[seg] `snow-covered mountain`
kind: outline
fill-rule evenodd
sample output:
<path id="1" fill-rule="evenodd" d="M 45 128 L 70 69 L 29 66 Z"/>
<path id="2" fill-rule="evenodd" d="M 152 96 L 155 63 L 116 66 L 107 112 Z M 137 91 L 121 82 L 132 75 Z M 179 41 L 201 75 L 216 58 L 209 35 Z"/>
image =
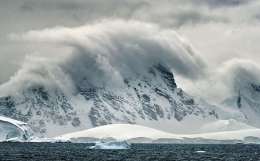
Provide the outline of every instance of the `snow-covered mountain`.
<path id="1" fill-rule="evenodd" d="M 248 84 L 245 85 L 240 87 L 237 92 L 237 95 L 234 96 L 224 100 L 222 104 L 221 105 L 227 108 L 237 110 L 240 115 L 240 117 L 239 121 L 246 123 L 252 126 L 254 126 L 260 128 L 260 86 L 258 85 L 248 83 Z"/>
<path id="2" fill-rule="evenodd" d="M 13 97 L 9 96 L 0 98 L 0 111 L 1 115 L 26 122 L 31 126 L 34 131 L 39 132 L 46 137 L 51 137 L 104 125 L 119 123 L 130 124 L 137 124 L 155 128 L 165 131 L 180 134 L 211 132 L 234 130 L 249 129 L 254 128 L 243 124 L 237 128 L 230 128 L 234 124 L 239 124 L 237 121 L 248 123 L 257 127 L 256 122 L 260 115 L 257 109 L 258 102 L 254 102 L 248 103 L 248 99 L 252 97 L 260 98 L 258 95 L 245 95 L 241 92 L 234 105 L 230 104 L 229 106 L 235 106 L 226 108 L 228 100 L 221 106 L 215 106 L 202 99 L 197 102 L 180 88 L 177 88 L 172 72 L 166 67 L 159 64 L 149 68 L 146 74 L 133 77 L 124 78 L 124 84 L 120 84 L 116 86 L 102 85 L 104 86 L 95 86 L 86 80 L 77 85 L 77 90 L 73 95 L 65 94 L 57 90 L 47 90 L 42 86 L 34 86 L 23 92 L 20 97 Z M 220 121 L 230 119 L 235 119 L 227 122 Z M 217 128 L 210 128 L 215 125 Z M 239 102 L 243 106 L 238 106 Z"/>
<path id="3" fill-rule="evenodd" d="M 260 86 L 251 83 L 245 82 L 241 83 L 236 83 L 234 84 L 235 88 L 235 90 L 234 94 L 232 94 L 222 102 L 213 104 L 208 101 L 205 99 L 198 96 L 194 97 L 194 100 L 198 103 L 200 107 L 203 107 L 214 113 L 219 120 L 227 120 L 232 119 L 244 124 L 246 124 L 260 129 Z"/>
<path id="4" fill-rule="evenodd" d="M 253 65 L 249 70 L 244 70 L 244 64 L 248 65 L 252 62 L 246 62 L 239 60 L 233 60 L 220 70 L 213 70 L 198 52 L 185 37 L 180 36 L 172 30 L 164 29 L 159 26 L 135 21 L 111 20 L 84 26 L 71 28 L 63 27 L 56 27 L 44 30 L 29 31 L 23 34 L 11 34 L 14 39 L 60 45 L 65 47 L 66 51 L 63 57 L 43 56 L 46 54 L 30 54 L 26 56 L 20 67 L 10 80 L 0 85 L 0 115 L 28 123 L 34 132 L 42 134 L 46 137 L 53 137 L 68 133 L 87 129 L 99 126 L 118 123 L 142 125 L 177 134 L 185 134 L 247 129 L 254 127 L 260 127 L 259 121 L 260 115 L 259 111 L 260 97 L 259 86 L 251 85 L 241 88 L 237 88 L 235 95 L 227 99 L 221 104 L 213 104 L 204 98 L 195 99 L 177 87 L 172 71 L 176 73 L 183 81 L 187 80 L 195 82 L 195 86 L 210 86 L 202 90 L 196 87 L 192 93 L 198 95 L 205 91 L 205 95 L 215 91 L 216 87 L 227 86 L 226 91 L 213 93 L 210 99 L 218 94 L 233 91 L 233 80 L 241 78 L 240 83 L 249 81 L 260 82 L 257 75 L 252 77 L 251 69 L 258 69 L 258 64 Z M 225 82 L 227 75 L 232 75 Z M 205 77 L 211 77 L 204 81 Z M 246 71 L 245 76 L 242 71 Z"/>
<path id="5" fill-rule="evenodd" d="M 4 117 L 0 116 L 0 141 L 8 140 L 9 139 L 13 138 L 17 138 L 22 141 L 25 141 L 29 139 L 29 137 L 34 136 L 34 134 L 33 132 L 27 124 L 23 122 L 19 121 Z"/>
<path id="6" fill-rule="evenodd" d="M 48 91 L 43 87 L 38 86 L 29 89 L 21 94 L 21 98 L 5 97 L 0 98 L 0 113 L 4 116 L 23 121 L 28 123 L 34 131 L 39 131 L 47 137 L 52 137 L 66 133 L 114 123 L 140 124 L 152 127 L 158 127 L 163 130 L 174 131 L 179 133 L 184 132 L 185 128 L 184 124 L 192 123 L 194 119 L 202 122 L 207 119 L 216 120 L 217 118 L 213 111 L 208 111 L 204 108 L 199 107 L 197 103 L 187 94 L 179 88 L 177 88 L 172 72 L 162 65 L 157 65 L 150 68 L 145 75 L 134 77 L 124 78 L 124 84 L 115 87 L 107 86 L 98 87 L 90 84 L 86 81 L 77 86 L 77 92 L 73 95 L 66 95 L 56 90 Z M 183 125 L 179 123 L 184 122 Z"/>

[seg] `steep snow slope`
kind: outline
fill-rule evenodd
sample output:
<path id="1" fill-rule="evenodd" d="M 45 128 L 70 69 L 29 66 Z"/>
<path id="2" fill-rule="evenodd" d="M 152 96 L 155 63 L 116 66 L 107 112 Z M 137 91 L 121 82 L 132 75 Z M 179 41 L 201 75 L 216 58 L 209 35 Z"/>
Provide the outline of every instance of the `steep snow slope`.
<path id="1" fill-rule="evenodd" d="M 33 131 L 39 132 L 46 137 L 53 137 L 67 133 L 83 130 L 104 125 L 119 123 L 130 124 L 137 124 L 154 128 L 176 134 L 188 134 L 246 129 L 250 129 L 254 127 L 260 127 L 260 117 L 259 109 L 260 91 L 257 86 L 249 86 L 240 91 L 240 95 L 227 99 L 224 103 L 217 105 L 213 105 L 209 103 L 204 99 L 195 99 L 177 87 L 172 72 L 167 68 L 159 64 L 150 68 L 146 74 L 133 77 L 124 78 L 124 84 L 120 84 L 116 86 L 94 86 L 87 81 L 83 81 L 77 86 L 77 90 L 73 95 L 65 94 L 56 90 L 46 90 L 44 87 L 36 86 L 25 91 L 20 98 L 6 97 L 0 98 L 0 113 L 5 116 L 26 122 L 32 127 Z M 248 124 L 252 126 L 245 125 L 240 123 Z M 230 120 L 228 121 L 220 121 L 222 120 Z"/>
<path id="2" fill-rule="evenodd" d="M 2 141 L 13 138 L 17 138 L 23 141 L 29 140 L 28 139 L 28 138 L 34 135 L 32 130 L 30 128 L 26 123 L 15 120 L 0 116 L 0 141 Z"/>
<path id="3" fill-rule="evenodd" d="M 122 124 L 115 124 L 111 125 L 108 125 L 94 128 L 82 131 L 62 135 L 62 137 L 68 138 L 75 142 L 103 141 L 120 140 L 126 140 L 130 142 L 143 143 L 160 142 L 164 142 L 187 143 L 234 143 L 244 141 L 250 141 L 254 140 L 256 142 L 260 140 L 260 129 L 251 129 L 232 131 L 219 132 L 211 133 L 199 134 L 187 135 L 173 134 L 154 129 L 143 126 L 138 125 Z"/>
<path id="4" fill-rule="evenodd" d="M 47 137 L 52 137 L 67 133 L 104 125 L 117 123 L 138 124 L 153 127 L 158 127 L 162 130 L 179 133 L 195 133 L 199 126 L 206 123 L 217 120 L 216 116 L 206 109 L 199 106 L 193 99 L 193 98 L 177 87 L 172 72 L 167 68 L 159 64 L 150 68 L 145 75 L 126 78 L 124 78 L 124 83 L 117 86 L 103 86 L 99 87 L 91 85 L 88 81 L 83 81 L 77 87 L 77 92 L 72 95 L 66 95 L 56 90 L 48 91 L 42 87 L 37 87 L 31 88 L 22 93 L 22 97 L 18 99 L 17 98 L 7 97 L 0 98 L 0 113 L 5 116 L 17 119 L 26 122 L 31 125 L 34 131 L 39 131 Z M 189 128 L 191 124 L 193 129 Z"/>
<path id="5" fill-rule="evenodd" d="M 239 111 L 242 116 L 241 118 L 243 118 L 243 122 L 244 122 L 252 126 L 260 128 L 260 86 L 253 84 L 252 84 L 249 83 L 242 86 L 242 85 L 238 87 L 238 90 L 237 95 L 235 95 L 235 96 L 225 99 L 221 105 L 231 109 L 235 109 L 235 110 Z"/>

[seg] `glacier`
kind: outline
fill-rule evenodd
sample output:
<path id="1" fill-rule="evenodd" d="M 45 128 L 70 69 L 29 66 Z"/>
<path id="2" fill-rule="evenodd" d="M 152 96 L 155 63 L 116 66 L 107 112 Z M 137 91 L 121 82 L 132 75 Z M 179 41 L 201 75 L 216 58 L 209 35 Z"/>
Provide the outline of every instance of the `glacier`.
<path id="1" fill-rule="evenodd" d="M 62 137 L 48 138 L 46 138 L 38 137 L 30 127 L 28 124 L 23 122 L 8 118 L 1 116 L 0 117 L 0 142 L 4 141 L 7 142 L 48 142 L 53 143 L 66 142 L 70 143 L 71 142 L 70 139 Z"/>
<path id="2" fill-rule="evenodd" d="M 15 141 L 26 141 L 32 136 L 34 136 L 34 133 L 28 125 L 28 124 L 23 122 L 8 118 L 1 116 L 0 117 L 0 141 L 6 141 L 4 140 Z"/>
<path id="3" fill-rule="evenodd" d="M 190 144 L 229 144 L 253 142 L 256 143 L 260 141 L 260 129 L 254 128 L 256 129 L 247 129 L 231 131 L 215 132 L 211 133 L 193 134 L 177 134 L 169 133 L 155 129 L 139 125 L 121 124 L 113 124 L 111 125 L 107 125 L 94 128 L 90 129 L 62 135 L 61 137 L 70 139 L 73 143 L 84 143 L 101 141 L 102 142 L 117 141 L 124 140 L 130 143 L 167 143 Z"/>

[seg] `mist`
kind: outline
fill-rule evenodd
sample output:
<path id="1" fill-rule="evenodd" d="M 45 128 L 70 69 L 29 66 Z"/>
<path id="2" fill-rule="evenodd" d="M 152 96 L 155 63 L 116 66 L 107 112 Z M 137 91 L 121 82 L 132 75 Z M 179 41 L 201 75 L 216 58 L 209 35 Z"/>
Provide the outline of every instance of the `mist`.
<path id="1" fill-rule="evenodd" d="M 196 81 L 177 76 L 177 82 L 180 87 L 184 86 L 186 92 L 194 96 L 200 97 L 208 100 L 215 103 L 220 103 L 225 99 L 231 97 L 239 95 L 239 91 L 245 88 L 249 88 L 253 85 L 251 84 L 260 85 L 260 65 L 252 60 L 239 58 L 234 58 L 224 62 L 223 62 L 219 68 L 214 68 L 214 66 L 209 66 L 209 72 L 207 72 L 207 76 L 203 78 Z"/>
<path id="2" fill-rule="evenodd" d="M 61 57 L 55 58 L 45 57 L 39 54 L 27 55 L 18 71 L 11 77 L 9 81 L 0 86 L 0 95 L 18 95 L 29 88 L 37 85 L 43 86 L 47 89 L 57 89 L 72 94 L 78 86 L 87 81 L 91 86 L 111 86 L 115 88 L 123 85 L 123 79 L 128 78 L 142 76 L 146 75 L 149 68 L 160 63 L 171 69 L 177 82 L 178 87 L 182 88 L 188 93 L 192 95 L 197 95 L 212 100 L 222 100 L 236 94 L 239 89 L 251 83 L 259 84 L 259 79 L 260 67 L 255 61 L 239 58 L 234 58 L 224 62 L 217 68 L 209 63 L 191 44 L 187 38 L 179 35 L 173 30 L 166 29 L 154 24 L 137 21 L 113 20 L 103 20 L 103 21 L 78 27 L 68 27 L 58 26 L 41 30 L 31 30 L 24 33 L 12 33 L 8 36 L 12 41 L 23 42 L 45 43 L 53 45 L 57 47 L 67 47 L 72 48 L 72 52 Z"/>
<path id="3" fill-rule="evenodd" d="M 59 60 L 32 55 L 26 57 L 22 66 L 10 80 L 1 86 L 2 92 L 6 94 L 18 93 L 27 89 L 31 86 L 42 85 L 46 88 L 50 89 L 57 88 L 68 91 L 72 91 L 86 79 L 92 85 L 96 86 L 109 85 L 118 85 L 123 84 L 123 78 L 134 77 L 147 74 L 149 68 L 158 64 L 162 64 L 170 69 L 175 73 L 189 79 L 197 80 L 205 76 L 205 72 L 207 69 L 207 65 L 198 51 L 197 52 L 187 39 L 178 35 L 177 33 L 171 30 L 166 30 L 152 24 L 135 21 L 114 20 L 112 21 L 104 21 L 91 25 L 87 25 L 75 28 L 61 27 L 48 28 L 43 30 L 34 30 L 19 34 L 12 33 L 9 38 L 15 41 L 26 41 L 51 43 L 60 46 L 68 46 L 74 48 L 71 54 Z"/>

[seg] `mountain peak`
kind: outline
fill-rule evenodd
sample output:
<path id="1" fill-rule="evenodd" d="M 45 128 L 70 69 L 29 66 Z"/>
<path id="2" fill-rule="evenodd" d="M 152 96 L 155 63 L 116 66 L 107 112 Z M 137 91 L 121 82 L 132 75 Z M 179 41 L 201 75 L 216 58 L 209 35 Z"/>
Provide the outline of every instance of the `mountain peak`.
<path id="1" fill-rule="evenodd" d="M 160 64 L 158 64 L 148 69 L 146 74 L 140 76 L 124 78 L 123 84 L 117 87 L 103 86 L 101 87 L 92 85 L 86 81 L 77 86 L 77 93 L 68 95 L 56 90 L 48 90 L 40 86 L 28 89 L 28 91 L 23 93 L 23 99 L 17 100 L 11 97 L 1 98 L 2 102 L 0 105 L 0 112 L 9 117 L 28 122 L 32 126 L 34 131 L 39 131 L 47 136 L 55 136 L 67 132 L 110 124 L 119 123 L 151 125 L 154 122 L 164 122 L 166 120 L 171 121 L 165 126 L 172 127 L 171 122 L 180 122 L 188 117 L 197 117 L 202 119 L 206 117 L 205 109 L 199 107 L 190 96 L 177 87 L 171 70 Z M 58 130 L 52 131 L 51 126 Z"/>

